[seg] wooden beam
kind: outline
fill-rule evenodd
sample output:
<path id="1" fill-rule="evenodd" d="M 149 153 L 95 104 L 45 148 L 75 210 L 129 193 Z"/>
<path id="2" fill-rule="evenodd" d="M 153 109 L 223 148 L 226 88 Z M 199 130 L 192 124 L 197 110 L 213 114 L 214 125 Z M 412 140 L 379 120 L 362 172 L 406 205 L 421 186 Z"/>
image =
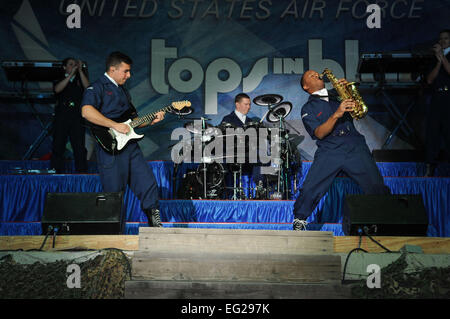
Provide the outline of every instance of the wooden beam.
<path id="1" fill-rule="evenodd" d="M 134 252 L 132 264 L 133 279 L 162 280 L 215 281 L 230 281 L 253 282 L 263 281 L 267 282 L 326 283 L 340 284 L 341 274 L 341 257 L 337 255 L 316 255 L 294 254 L 253 253 L 239 252 L 224 253 L 218 252 L 197 253 L 187 252 L 150 253 L 144 252 Z"/>
<path id="2" fill-rule="evenodd" d="M 398 251 L 406 244 L 411 245 L 420 246 L 425 254 L 450 254 L 450 238 L 434 237 L 402 237 L 380 236 L 374 236 L 373 238 L 392 251 Z M 334 253 L 348 253 L 353 249 L 358 247 L 359 241 L 359 236 L 334 236 Z M 371 253 L 376 253 L 385 252 L 385 250 L 372 241 L 367 236 L 362 236 L 361 247 Z"/>
<path id="3" fill-rule="evenodd" d="M 139 250 L 139 235 L 75 235 L 67 236 L 56 236 L 55 246 L 55 250 L 61 250 L 77 248 L 93 249 L 116 248 L 124 250 L 135 251 Z M 450 254 L 450 238 L 434 237 L 399 237 L 378 236 L 373 237 L 390 250 L 397 251 L 406 244 L 419 246 L 423 249 L 424 253 L 431 254 Z M 16 250 L 21 249 L 26 250 L 35 249 L 39 249 L 44 239 L 44 236 L 0 236 L 0 250 Z M 358 246 L 359 236 L 334 236 L 334 253 L 347 253 Z M 367 251 L 376 253 L 385 251 L 374 243 L 368 237 L 363 237 L 361 247 Z M 43 250 L 52 250 L 52 237 L 49 237 Z"/>
<path id="4" fill-rule="evenodd" d="M 167 228 L 141 227 L 139 230 L 140 235 L 139 242 L 139 250 L 152 253 L 156 252 L 193 253 L 212 253 L 219 252 L 223 253 L 276 254 L 333 254 L 333 236 L 332 232 L 311 231 L 305 232 L 284 231 L 274 230 L 230 229 L 176 228 Z"/>
<path id="5" fill-rule="evenodd" d="M 134 250 L 138 250 L 139 235 L 62 235 L 56 237 L 54 250 L 52 247 L 53 243 L 53 238 L 49 236 L 43 249 L 46 251 L 74 249 L 91 249 L 98 250 L 106 248 L 114 248 L 133 251 Z M 36 249 L 40 248 L 46 236 L 0 236 L 0 250 L 16 250 L 20 249 L 25 250 Z"/>
<path id="6" fill-rule="evenodd" d="M 128 299 L 343 299 L 347 299 L 351 298 L 351 291 L 349 287 L 339 285 L 284 283 L 256 282 L 245 282 L 197 281 L 178 281 L 174 280 L 166 281 L 144 281 L 135 280 L 131 281 L 125 281 L 125 298 Z M 224 307 L 222 313 L 226 311 Z"/>

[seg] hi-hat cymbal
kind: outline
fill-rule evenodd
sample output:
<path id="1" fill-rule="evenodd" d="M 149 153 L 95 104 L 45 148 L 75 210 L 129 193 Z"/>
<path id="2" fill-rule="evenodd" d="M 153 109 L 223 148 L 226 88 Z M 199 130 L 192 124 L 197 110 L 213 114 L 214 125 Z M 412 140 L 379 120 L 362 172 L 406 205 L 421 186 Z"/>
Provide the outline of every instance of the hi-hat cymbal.
<path id="1" fill-rule="evenodd" d="M 195 125 L 195 123 L 193 122 L 189 122 L 184 125 L 184 127 L 185 129 L 194 134 L 202 134 L 202 125 L 200 124 Z M 206 123 L 206 128 L 204 129 L 209 129 L 214 127 L 210 124 Z"/>
<path id="2" fill-rule="evenodd" d="M 292 103 L 290 102 L 283 102 L 270 109 L 272 110 L 268 113 L 267 120 L 269 122 L 274 123 L 279 122 L 280 117 L 284 118 L 291 112 L 292 108 Z"/>
<path id="3" fill-rule="evenodd" d="M 276 94 L 264 94 L 266 95 L 261 95 L 256 97 L 253 99 L 253 103 L 260 106 L 269 106 L 274 105 L 280 103 L 283 99 L 284 98 L 280 95 Z"/>
<path id="4" fill-rule="evenodd" d="M 208 121 L 212 119 L 206 118 L 205 118 L 197 117 L 199 118 L 195 117 L 192 117 L 188 118 L 183 118 L 180 120 L 204 120 Z"/>

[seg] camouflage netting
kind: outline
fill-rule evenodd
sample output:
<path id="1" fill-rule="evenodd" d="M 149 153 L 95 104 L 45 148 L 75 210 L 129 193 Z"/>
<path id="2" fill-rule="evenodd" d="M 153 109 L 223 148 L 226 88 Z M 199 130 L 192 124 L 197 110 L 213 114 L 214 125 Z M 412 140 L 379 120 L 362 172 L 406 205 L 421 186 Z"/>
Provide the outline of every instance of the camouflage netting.
<path id="1" fill-rule="evenodd" d="M 125 280 L 130 280 L 130 264 L 124 253 L 118 250 L 104 250 L 101 254 L 91 259 L 81 263 L 75 261 L 59 261 L 51 263 L 43 263 L 37 262 L 30 265 L 19 264 L 14 261 L 11 255 L 4 256 L 0 261 L 0 299 L 19 298 L 33 299 L 37 298 L 52 299 L 97 299 L 124 298 L 124 292 Z M 71 273 L 67 271 L 67 266 L 74 263 L 78 264 L 81 271 L 81 288 L 67 288 L 67 281 Z"/>
<path id="2" fill-rule="evenodd" d="M 368 288 L 366 284 L 366 280 L 361 281 L 359 284 L 352 288 L 352 298 L 391 299 L 413 299 L 417 298 L 424 299 L 432 298 L 433 299 L 450 298 L 450 267 L 442 268 L 433 267 L 425 268 L 413 272 L 405 271 L 408 266 L 406 258 L 407 254 L 402 254 L 401 257 L 381 270 L 381 288 Z"/>

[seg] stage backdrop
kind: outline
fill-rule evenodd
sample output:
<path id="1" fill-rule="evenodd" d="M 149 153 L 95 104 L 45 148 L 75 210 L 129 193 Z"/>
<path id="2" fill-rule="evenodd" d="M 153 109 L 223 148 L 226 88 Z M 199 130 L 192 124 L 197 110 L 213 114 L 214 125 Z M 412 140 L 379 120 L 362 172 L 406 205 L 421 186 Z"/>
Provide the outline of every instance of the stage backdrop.
<path id="1" fill-rule="evenodd" d="M 0 56 L 1 60 L 59 60 L 72 56 L 87 62 L 90 78 L 93 82 L 105 72 L 105 59 L 109 52 L 117 50 L 125 52 L 134 60 L 131 79 L 126 83 L 139 113 L 144 114 L 158 109 L 173 101 L 189 99 L 195 111 L 190 117 L 206 116 L 214 126 L 234 108 L 234 95 L 245 91 L 252 99 L 260 94 L 277 93 L 293 104 L 293 109 L 287 118 L 291 133 L 300 136 L 297 147 L 305 159 L 311 159 L 316 146 L 304 129 L 299 115 L 307 96 L 298 85 L 301 76 L 308 68 L 322 72 L 325 67 L 330 68 L 338 78 L 345 77 L 349 80 L 355 80 L 360 53 L 404 51 L 409 52 L 426 50 L 436 41 L 439 29 L 448 28 L 450 0 L 384 0 L 376 1 L 354 0 L 86 0 L 19 0 L 2 2 L 0 12 L 0 37 L 2 42 Z M 18 102 L 6 102 L 2 99 L 0 109 L 1 159 L 21 158 L 42 130 L 35 113 L 44 124 L 50 120 L 54 105 L 41 103 L 33 106 Z M 171 132 L 186 123 L 174 116 L 167 116 L 163 122 L 142 130 L 145 135 L 141 145 L 147 160 L 170 159 Z M 371 149 L 380 148 L 389 133 L 389 126 L 372 114 L 357 123 L 358 129 L 364 134 Z M 0 84 L 2 92 L 20 90 L 20 84 L 8 82 L 4 71 L 0 69 Z M 365 12 L 370 3 L 376 3 L 382 8 L 378 28 L 369 28 L 376 21 L 376 12 Z M 51 140 L 47 138 L 32 157 L 40 157 L 50 151 Z M 412 148 L 411 144 L 400 138 L 395 138 L 388 148 Z M 261 118 L 268 109 L 253 104 L 249 116 Z M 48 89 L 48 83 L 28 84 L 29 89 Z M 79 4 L 80 13 L 71 7 L 72 3 Z"/>

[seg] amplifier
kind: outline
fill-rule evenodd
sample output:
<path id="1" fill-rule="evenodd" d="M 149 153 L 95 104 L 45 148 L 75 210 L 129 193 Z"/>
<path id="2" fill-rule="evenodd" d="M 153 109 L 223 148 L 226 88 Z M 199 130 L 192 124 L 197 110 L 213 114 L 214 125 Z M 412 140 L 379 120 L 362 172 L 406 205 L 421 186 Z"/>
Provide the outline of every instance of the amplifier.
<path id="1" fill-rule="evenodd" d="M 367 227 L 370 235 L 401 236 L 426 236 L 428 224 L 428 220 L 427 216 L 421 195 L 347 195 L 344 204 L 344 209 L 343 230 L 345 235 L 359 235 L 359 231 Z"/>
<path id="2" fill-rule="evenodd" d="M 75 235 L 119 234 L 123 233 L 124 222 L 123 205 L 123 192 L 115 192 L 111 193 L 48 193 L 46 197 L 45 207 L 41 223 L 43 235 L 47 234 L 49 226 L 58 227 L 58 234 Z"/>

